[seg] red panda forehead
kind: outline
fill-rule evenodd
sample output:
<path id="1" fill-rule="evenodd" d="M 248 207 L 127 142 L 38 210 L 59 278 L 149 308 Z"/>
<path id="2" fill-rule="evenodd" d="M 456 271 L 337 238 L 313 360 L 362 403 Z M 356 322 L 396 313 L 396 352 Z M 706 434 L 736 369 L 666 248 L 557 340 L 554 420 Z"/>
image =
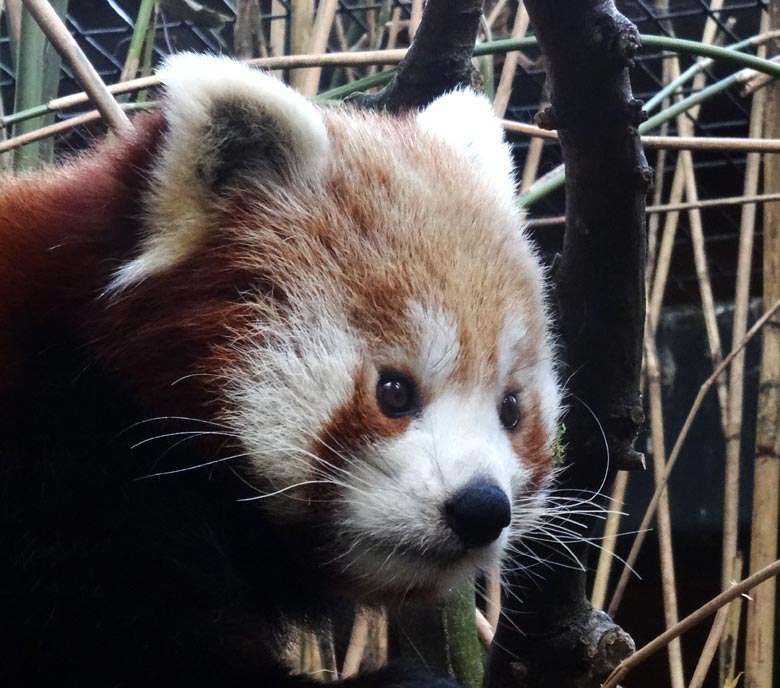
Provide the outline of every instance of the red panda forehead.
<path id="1" fill-rule="evenodd" d="M 325 109 L 323 113 L 331 145 L 328 171 L 331 181 L 336 181 L 340 188 L 353 184 L 365 194 L 390 194 L 399 205 L 421 213 L 418 220 L 427 215 L 419 203 L 439 197 L 461 212 L 465 209 L 478 209 L 484 219 L 496 217 L 497 203 L 474 204 L 475 198 L 495 198 L 498 191 L 480 169 L 450 142 L 438 138 L 421 127 L 416 117 L 411 114 L 399 115 L 356 111 L 350 108 Z"/>

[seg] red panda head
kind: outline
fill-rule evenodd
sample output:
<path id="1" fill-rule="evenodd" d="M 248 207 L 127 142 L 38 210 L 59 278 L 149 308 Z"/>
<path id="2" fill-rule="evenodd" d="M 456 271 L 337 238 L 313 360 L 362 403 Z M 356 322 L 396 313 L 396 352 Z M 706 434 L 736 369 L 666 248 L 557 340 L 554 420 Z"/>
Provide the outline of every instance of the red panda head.
<path id="1" fill-rule="evenodd" d="M 542 513 L 559 407 L 539 266 L 526 238 L 515 200 L 511 157 L 488 101 L 466 89 L 444 95 L 421 112 L 398 117 L 343 108 L 316 107 L 278 81 L 228 60 L 187 55 L 173 58 L 163 72 L 167 131 L 145 211 L 145 234 L 136 255 L 119 268 L 108 288 L 110 312 L 124 313 L 125 327 L 136 327 L 139 353 L 175 347 L 187 353 L 153 369 L 162 386 L 182 382 L 207 391 L 209 419 L 225 424 L 242 447 L 235 468 L 252 489 L 246 504 L 291 527 L 324 527 L 329 536 L 320 560 L 340 582 L 382 593 L 441 590 L 500 559 L 509 541 L 534 527 Z M 162 324 L 141 333 L 150 304 L 154 304 Z"/>

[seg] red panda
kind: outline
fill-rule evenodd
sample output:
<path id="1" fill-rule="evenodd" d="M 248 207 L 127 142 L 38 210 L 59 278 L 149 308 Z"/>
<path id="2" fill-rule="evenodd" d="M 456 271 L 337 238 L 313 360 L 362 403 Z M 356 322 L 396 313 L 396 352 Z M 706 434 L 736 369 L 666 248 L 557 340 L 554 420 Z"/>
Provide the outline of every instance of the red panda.
<path id="1" fill-rule="evenodd" d="M 552 446 L 560 405 L 545 311 L 541 268 L 525 235 L 516 202 L 511 157 L 488 101 L 467 89 L 446 94 L 423 110 L 399 116 L 312 104 L 276 80 L 227 59 L 183 54 L 170 59 L 161 74 L 165 93 L 162 111 L 135 119 L 134 133 L 105 141 L 92 152 L 41 174 L 4 178 L 0 187 L 0 516 L 0 613 L 7 631 L 0 666 L 4 686 L 70 681 L 74 685 L 307 686 L 276 660 L 280 630 L 289 618 L 314 622 L 342 599 L 394 603 L 406 598 L 439 599 L 451 588 L 500 561 L 509 545 L 540 522 L 552 471 Z M 394 668 L 343 682 L 356 688 L 432 688 L 449 682 Z"/>

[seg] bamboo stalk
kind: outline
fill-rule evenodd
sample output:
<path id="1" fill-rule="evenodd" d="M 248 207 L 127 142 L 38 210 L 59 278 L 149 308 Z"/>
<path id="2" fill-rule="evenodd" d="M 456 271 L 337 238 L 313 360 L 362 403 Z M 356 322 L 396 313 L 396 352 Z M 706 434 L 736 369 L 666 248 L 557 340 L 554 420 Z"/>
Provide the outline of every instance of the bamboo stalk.
<path id="1" fill-rule="evenodd" d="M 519 54 L 516 50 L 506 54 L 493 105 L 494 111 L 498 117 L 503 117 L 507 108 L 517 67 Z M 529 26 L 529 17 L 522 0 L 518 5 L 511 34 L 511 38 L 518 39 L 524 37 Z"/>
<path id="2" fill-rule="evenodd" d="M 776 77 L 760 73 L 752 69 L 744 69 L 739 76 L 739 80 L 745 83 L 741 91 L 741 95 L 746 96 L 752 95 L 773 81 Z M 772 62 L 780 63 L 780 56 L 771 57 Z"/>
<path id="3" fill-rule="evenodd" d="M 141 0 L 126 60 L 122 71 L 119 80 L 124 81 L 136 77 L 138 71 L 151 17 L 155 4 L 155 0 Z"/>
<path id="4" fill-rule="evenodd" d="M 506 5 L 509 0 L 498 0 L 494 6 L 489 13 L 486 22 L 488 26 L 492 28 L 496 20 Z"/>
<path id="5" fill-rule="evenodd" d="M 6 4 L 7 22 L 12 59 L 15 70 L 18 69 L 17 58 L 18 49 L 21 35 L 22 11 L 22 5 L 21 0 L 7 0 Z"/>
<path id="6" fill-rule="evenodd" d="M 641 137 L 642 144 L 647 148 L 669 150 L 712 151 L 725 151 L 780 153 L 780 138 L 769 139 L 750 136 L 746 138 L 732 137 L 666 136 L 658 136 L 646 135 Z M 508 120 L 502 120 L 502 124 L 505 130 L 509 132 L 523 134 L 531 137 L 558 141 L 557 132 L 542 129 L 537 126 Z"/>
<path id="7" fill-rule="evenodd" d="M 725 605 L 754 588 L 761 583 L 780 574 L 780 560 L 777 560 L 740 582 L 732 586 L 683 619 L 673 628 L 669 629 L 641 648 L 635 653 L 621 662 L 602 685 L 602 688 L 616 688 L 618 684 L 629 672 L 648 658 L 663 648 L 670 642 L 692 628 Z"/>
<path id="8" fill-rule="evenodd" d="M 358 673 L 368 639 L 368 613 L 366 609 L 361 607 L 356 611 L 350 638 L 342 666 L 341 677 L 345 679 L 354 676 Z"/>
<path id="9" fill-rule="evenodd" d="M 650 276 L 654 274 L 656 265 L 659 229 L 661 219 L 657 213 L 651 213 L 648 219 L 648 259 L 646 273 L 646 289 L 649 285 Z M 667 155 L 667 149 L 660 149 L 658 153 L 655 167 L 653 191 L 653 204 L 657 206 L 662 202 L 666 172 L 665 168 Z M 662 74 L 662 81 L 667 84 L 672 80 L 671 64 L 668 60 L 664 60 Z M 666 136 L 668 132 L 669 122 L 661 124 L 660 136 Z M 660 99 L 659 102 L 665 110 L 669 106 L 669 99 Z"/>
<path id="10" fill-rule="evenodd" d="M 0 154 L 19 148 L 27 144 L 64 133 L 82 125 L 102 119 L 100 113 L 95 110 L 53 124 L 10 139 L 4 142 L 0 142 Z M 147 109 L 152 103 L 129 103 L 121 106 L 124 110 L 129 111 Z"/>
<path id="11" fill-rule="evenodd" d="M 726 614 L 726 622 L 720 645 L 720 656 L 719 679 L 725 685 L 727 681 L 733 681 L 737 673 L 738 649 L 738 641 L 740 632 L 743 606 L 741 598 L 736 598 L 731 604 L 729 610 Z M 744 567 L 743 558 L 739 550 L 732 565 L 732 571 L 741 574 Z M 736 578 L 729 583 L 736 583 Z"/>
<path id="12" fill-rule="evenodd" d="M 412 0 L 409 27 L 409 38 L 411 42 L 413 40 L 422 18 L 423 6 L 423 0 Z"/>
<path id="13" fill-rule="evenodd" d="M 68 31 L 62 20 L 46 0 L 23 0 L 25 6 L 62 58 L 67 61 L 79 82 L 87 93 L 97 109 L 116 133 L 123 133 L 132 130 L 132 126 L 127 116 L 108 90 L 98 74 Z"/>
<path id="14" fill-rule="evenodd" d="M 658 484 L 648 505 L 630 551 L 626 559 L 615 591 L 610 602 L 608 613 L 613 617 L 621 601 L 630 574 L 647 533 L 661 495 L 664 490 L 681 450 L 704 399 L 716 380 L 728 367 L 736 356 L 747 344 L 780 309 L 780 298 L 756 322 L 701 386 L 691 406 L 668 459 L 662 480 Z"/>
<path id="15" fill-rule="evenodd" d="M 308 46 L 307 52 L 315 54 L 326 52 L 328 40 L 332 29 L 336 11 L 338 7 L 338 0 L 321 0 L 318 6 Z M 304 70 L 298 75 L 294 83 L 303 94 L 309 97 L 316 95 L 322 70 L 320 67 Z"/>
<path id="16" fill-rule="evenodd" d="M 775 327 L 766 329 L 762 336 L 762 349 L 759 379 L 758 414 L 756 428 L 753 509 L 750 555 L 750 571 L 762 568 L 767 559 L 777 558 L 780 479 L 780 353 L 780 323 L 775 323 Z M 776 619 L 776 585 L 769 583 L 755 589 L 752 600 L 748 605 L 748 618 L 746 650 L 746 688 L 761 688 L 772 684 L 775 647 Z M 763 299 L 766 304 L 780 297 L 780 213 L 777 206 L 766 206 L 763 215 Z M 774 82 L 764 91 L 755 94 L 754 99 L 765 96 L 764 131 L 767 135 L 780 135 L 780 84 Z M 780 192 L 780 166 L 775 158 L 765 158 L 764 163 L 764 190 L 768 192 Z M 769 28 L 780 29 L 780 1 L 772 0 L 769 4 Z M 775 50 L 780 50 L 780 39 L 773 46 Z"/>
<path id="17" fill-rule="evenodd" d="M 334 27 L 336 38 L 339 44 L 340 52 L 348 52 L 349 48 L 343 22 L 341 15 L 337 14 L 334 20 Z M 351 82 L 355 80 L 355 74 L 353 69 L 348 66 L 344 68 L 344 76 L 347 82 Z M 332 82 L 332 87 L 342 82 Z M 392 49 L 396 46 L 387 46 Z"/>
<path id="18" fill-rule="evenodd" d="M 290 0 L 289 43 L 289 53 L 294 54 L 310 53 L 315 7 L 314 0 Z M 305 72 L 300 71 L 290 74 L 290 82 L 293 87 L 300 90 L 305 80 Z"/>
<path id="19" fill-rule="evenodd" d="M 655 343 L 656 332 L 652 326 L 645 329 L 645 360 L 653 457 L 652 461 L 656 486 L 660 484 L 663 479 L 666 463 L 661 392 L 660 372 Z M 664 616 L 667 629 L 675 626 L 679 622 L 672 538 L 671 516 L 669 502 L 669 491 L 667 487 L 659 497 L 656 516 L 664 609 Z M 685 681 L 680 640 L 676 638 L 670 642 L 667 649 L 669 662 L 671 688 L 684 688 Z"/>
<path id="20" fill-rule="evenodd" d="M 270 20 L 269 33 L 269 46 L 272 57 L 278 57 L 287 55 L 286 42 L 288 19 L 287 9 L 282 0 L 272 0 L 271 5 L 272 19 Z"/>
<path id="21" fill-rule="evenodd" d="M 743 207 L 741 218 L 733 329 L 733 340 L 737 339 L 747 329 L 747 324 L 756 212 L 756 205 L 750 204 Z M 764 683 L 771 679 L 773 650 L 769 649 L 769 662 L 765 661 L 767 642 L 773 643 L 774 627 L 774 613 L 767 614 L 762 606 L 748 605 L 745 666 L 749 685 L 768 668 L 770 679 L 764 678 Z M 769 553 L 773 550 L 771 543 L 777 523 L 772 523 L 767 534 L 765 520 L 765 491 L 773 489 L 772 475 L 766 475 L 756 466 L 754 477 L 753 513 L 750 554 L 750 572 L 758 569 L 769 558 L 775 558 Z M 738 461 L 741 453 L 741 436 L 744 390 L 744 353 L 736 358 L 730 374 L 729 425 L 727 436 L 726 454 L 733 461 Z M 749 136 L 761 136 L 763 132 L 766 91 L 759 91 L 753 97 Z M 761 157 L 755 154 L 747 155 L 745 174 L 744 194 L 754 193 L 758 190 Z M 762 586 L 755 592 L 764 603 L 774 607 L 774 587 Z M 763 47 L 758 54 L 766 53 Z M 761 23 L 766 24 L 766 14 Z"/>
<path id="22" fill-rule="evenodd" d="M 591 596 L 591 603 L 594 608 L 603 609 L 606 602 L 608 584 L 611 571 L 611 564 L 614 558 L 614 554 L 620 520 L 620 508 L 614 508 L 607 516 L 602 543 Z M 615 479 L 611 495 L 611 504 L 620 505 L 624 504 L 629 473 L 625 471 L 619 471 Z"/>

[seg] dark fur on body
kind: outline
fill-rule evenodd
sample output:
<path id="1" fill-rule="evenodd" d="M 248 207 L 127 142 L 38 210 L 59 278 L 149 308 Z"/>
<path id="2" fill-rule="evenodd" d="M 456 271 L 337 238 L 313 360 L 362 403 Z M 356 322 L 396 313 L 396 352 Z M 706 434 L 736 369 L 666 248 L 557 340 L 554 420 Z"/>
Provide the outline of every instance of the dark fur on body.
<path id="1" fill-rule="evenodd" d="M 279 646 L 279 635 L 288 619 L 313 622 L 344 602 L 331 594 L 311 555 L 321 544 L 316 530 L 281 531 L 259 511 L 235 500 L 248 491 L 225 466 L 145 478 L 149 473 L 211 460 L 225 449 L 211 442 L 196 441 L 165 452 L 179 437 L 132 447 L 152 435 L 191 429 L 192 424 L 148 420 L 154 414 L 132 401 L 133 395 L 86 354 L 82 345 L 61 333 L 42 327 L 30 335 L 22 383 L 6 391 L 0 422 L 0 550 L 4 553 L 0 578 L 0 611 L 6 631 L 0 654 L 0 681 L 5 687 L 59 684 L 94 686 L 309 686 L 309 680 L 292 676 L 267 650 Z M 451 685 L 423 675 L 391 669 L 377 675 L 344 682 L 344 686 L 413 688 Z"/>

